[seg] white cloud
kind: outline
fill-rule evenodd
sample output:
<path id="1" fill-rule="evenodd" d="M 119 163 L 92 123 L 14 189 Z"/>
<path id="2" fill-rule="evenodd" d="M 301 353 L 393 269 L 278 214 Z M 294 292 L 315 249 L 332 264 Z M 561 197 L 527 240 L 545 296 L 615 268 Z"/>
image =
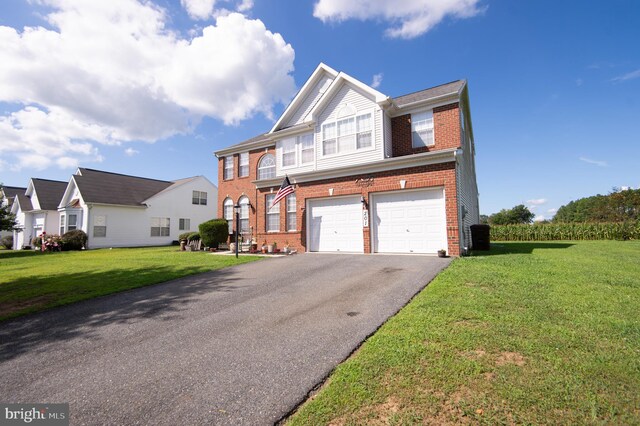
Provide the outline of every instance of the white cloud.
<path id="1" fill-rule="evenodd" d="M 612 81 L 617 82 L 621 82 L 638 78 L 640 78 L 640 69 L 638 69 L 629 73 L 613 78 Z"/>
<path id="2" fill-rule="evenodd" d="M 536 215 L 533 220 L 535 222 L 541 222 L 547 219 L 546 218 L 544 215 Z"/>
<path id="3" fill-rule="evenodd" d="M 182 5 L 192 19 L 206 20 L 212 17 L 216 0 L 181 0 Z"/>
<path id="4" fill-rule="evenodd" d="M 557 211 L 557 209 L 555 208 L 551 208 L 547 210 L 547 213 L 551 214 L 555 214 Z"/>
<path id="5" fill-rule="evenodd" d="M 378 73 L 373 76 L 371 85 L 370 86 L 375 89 L 376 89 L 381 85 L 383 78 L 383 73 Z"/>
<path id="6" fill-rule="evenodd" d="M 548 199 L 542 198 L 538 199 L 535 199 L 527 200 L 527 204 L 535 206 L 538 206 L 546 203 Z"/>
<path id="7" fill-rule="evenodd" d="M 389 37 L 410 39 L 421 35 L 429 31 L 448 16 L 460 19 L 472 17 L 484 11 L 486 7 L 479 7 L 480 0 L 405 0 L 401 1 L 387 0 L 365 0 L 355 1 L 333 0 L 318 0 L 314 7 L 314 16 L 324 22 L 333 21 L 341 22 L 349 19 L 368 20 L 383 20 L 393 25 L 385 31 Z"/>
<path id="8" fill-rule="evenodd" d="M 119 144 L 126 141 L 152 142 L 178 134 L 190 133 L 205 115 L 233 125 L 258 113 L 271 117 L 274 103 L 287 103 L 296 88 L 292 77 L 294 50 L 279 34 L 271 33 L 260 20 L 251 20 L 236 12 L 219 17 L 214 25 L 206 26 L 196 37 L 185 39 L 165 26 L 170 19 L 164 10 L 150 3 L 133 0 L 115 0 L 108 2 L 89 2 L 82 0 L 40 0 L 53 10 L 45 16 L 52 28 L 28 27 L 21 31 L 0 25 L 0 100 L 14 110 L 0 115 L 0 155 L 13 170 L 25 167 L 44 168 L 54 165 L 69 167 L 76 161 L 100 161 L 99 144 Z"/>
<path id="9" fill-rule="evenodd" d="M 125 154 L 126 155 L 130 157 L 135 155 L 139 153 L 140 152 L 132 148 L 126 148 L 124 152 Z"/>
<path id="10" fill-rule="evenodd" d="M 596 165 L 600 167 L 608 167 L 608 163 L 604 161 L 595 160 L 584 157 L 579 157 L 579 160 L 587 163 L 590 164 Z"/>
<path id="11" fill-rule="evenodd" d="M 240 12 L 246 12 L 252 9 L 254 5 L 254 4 L 253 0 L 242 0 L 240 4 L 237 6 L 236 10 Z"/>

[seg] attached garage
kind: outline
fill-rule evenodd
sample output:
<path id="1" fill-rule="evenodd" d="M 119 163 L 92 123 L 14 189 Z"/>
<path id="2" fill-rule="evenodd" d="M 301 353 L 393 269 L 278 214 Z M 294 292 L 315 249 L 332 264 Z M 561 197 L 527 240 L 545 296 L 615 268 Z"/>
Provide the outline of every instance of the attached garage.
<path id="1" fill-rule="evenodd" d="M 362 212 L 362 205 L 359 196 L 351 197 L 341 197 L 307 200 L 308 250 L 312 252 L 353 252 L 360 253 L 364 252 Z"/>
<path id="2" fill-rule="evenodd" d="M 440 249 L 447 249 L 446 218 L 444 190 L 442 188 L 434 189 L 407 191 L 400 191 L 388 193 L 372 194 L 372 223 L 373 251 L 380 253 L 435 253 Z"/>

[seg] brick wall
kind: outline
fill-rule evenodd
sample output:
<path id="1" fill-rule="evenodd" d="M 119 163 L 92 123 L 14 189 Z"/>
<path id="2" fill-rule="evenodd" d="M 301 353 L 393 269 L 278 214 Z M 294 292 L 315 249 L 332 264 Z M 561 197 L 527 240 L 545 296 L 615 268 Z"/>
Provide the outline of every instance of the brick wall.
<path id="1" fill-rule="evenodd" d="M 392 153 L 393 157 L 460 147 L 461 141 L 459 111 L 459 103 L 454 103 L 438 107 L 433 109 L 434 123 L 434 145 L 429 147 L 412 148 L 411 120 L 411 114 L 393 117 L 391 121 L 392 129 Z"/>
<path id="2" fill-rule="evenodd" d="M 236 203 L 241 194 L 248 196 L 251 202 L 250 217 L 250 224 L 253 228 L 253 233 L 259 245 L 265 240 L 269 243 L 275 242 L 282 248 L 287 241 L 292 248 L 302 252 L 306 250 L 306 198 L 329 198 L 329 188 L 333 189 L 333 196 L 350 195 L 363 195 L 369 206 L 370 193 L 400 190 L 400 180 L 406 180 L 405 190 L 420 188 L 444 187 L 447 222 L 448 249 L 449 255 L 459 256 L 458 215 L 456 192 L 455 162 L 409 168 L 371 174 L 351 176 L 298 184 L 296 188 L 297 204 L 296 208 L 297 232 L 286 232 L 286 204 L 284 200 L 280 202 L 280 232 L 265 232 L 266 213 L 265 204 L 265 196 L 270 193 L 276 193 L 279 187 L 256 189 L 251 182 L 254 178 L 258 160 L 265 153 L 264 149 L 250 153 L 251 176 L 223 182 L 222 175 L 223 162 L 219 159 L 219 203 L 218 210 L 221 217 L 223 200 L 229 195 Z M 364 252 L 370 253 L 372 248 L 370 228 L 363 228 Z M 373 178 L 373 185 L 365 187 L 360 186 L 355 182 L 359 178 Z M 237 157 L 234 171 L 237 177 Z"/>

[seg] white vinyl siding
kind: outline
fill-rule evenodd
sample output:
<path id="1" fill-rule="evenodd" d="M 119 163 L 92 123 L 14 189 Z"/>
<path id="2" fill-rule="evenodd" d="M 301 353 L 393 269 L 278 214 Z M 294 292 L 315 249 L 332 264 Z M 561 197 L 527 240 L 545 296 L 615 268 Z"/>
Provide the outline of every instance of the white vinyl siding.
<path id="1" fill-rule="evenodd" d="M 245 177 L 249 176 L 249 154 L 250 153 L 247 152 L 239 154 L 239 164 L 238 177 Z"/>
<path id="2" fill-rule="evenodd" d="M 301 123 L 317 103 L 318 102 L 333 80 L 334 79 L 325 73 L 313 87 L 297 109 L 286 123 L 282 123 L 282 128 L 291 127 Z"/>
<path id="3" fill-rule="evenodd" d="M 228 180 L 233 179 L 233 163 L 234 161 L 233 156 L 228 156 L 224 157 L 224 173 L 223 178 L 224 180 Z"/>
<path id="4" fill-rule="evenodd" d="M 234 219 L 234 204 L 232 199 L 228 198 L 226 198 L 223 203 L 223 217 L 228 221 L 229 229 L 229 234 L 232 234 L 234 231 L 233 223 Z"/>
<path id="5" fill-rule="evenodd" d="M 265 154 L 260 160 L 258 167 L 258 180 L 272 179 L 276 177 L 276 165 L 274 157 L 272 154 Z"/>
<path id="6" fill-rule="evenodd" d="M 286 221 L 287 231 L 297 231 L 296 208 L 296 197 L 295 193 L 286 196 Z"/>
<path id="7" fill-rule="evenodd" d="M 316 130 L 319 152 L 316 156 L 315 170 L 324 170 L 351 165 L 364 164 L 379 161 L 383 156 L 382 112 L 377 104 L 349 83 L 344 83 L 319 115 Z M 337 126 L 331 127 L 332 123 L 337 123 L 337 113 L 344 110 L 345 105 L 353 106 L 356 112 L 355 117 L 361 116 L 370 113 L 371 133 L 371 147 L 364 147 L 360 149 L 356 149 L 357 138 L 353 136 L 352 141 L 355 147 L 350 151 L 343 154 L 338 154 L 338 131 Z M 361 146 L 368 144 L 365 127 L 366 123 L 362 122 L 362 129 Z M 329 138 L 323 136 L 323 130 L 329 130 Z M 336 143 L 332 141 L 331 132 L 335 132 Z M 354 123 L 355 131 L 358 124 Z M 329 142 L 323 143 L 327 138 Z M 325 127 L 328 123 L 330 127 Z"/>
<path id="8" fill-rule="evenodd" d="M 170 218 L 152 217 L 151 220 L 151 228 L 150 237 L 165 237 L 170 235 Z"/>
<path id="9" fill-rule="evenodd" d="M 434 145 L 434 130 L 433 111 L 424 111 L 426 112 L 415 113 L 411 115 L 412 137 L 412 147 L 414 148 L 425 147 Z"/>
<path id="10" fill-rule="evenodd" d="M 279 203 L 275 204 L 271 209 L 270 207 L 272 203 L 275 198 L 276 194 L 267 194 L 265 198 L 266 218 L 265 225 L 266 223 L 266 232 L 275 232 L 280 230 L 280 210 Z"/>

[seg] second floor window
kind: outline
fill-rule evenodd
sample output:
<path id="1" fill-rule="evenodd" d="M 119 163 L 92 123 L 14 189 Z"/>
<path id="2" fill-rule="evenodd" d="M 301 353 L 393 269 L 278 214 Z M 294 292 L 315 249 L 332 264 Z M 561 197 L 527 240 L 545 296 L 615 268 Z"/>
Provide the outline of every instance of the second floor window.
<path id="1" fill-rule="evenodd" d="M 271 179 L 276 177 L 276 170 L 275 159 L 272 154 L 265 154 L 261 159 L 258 166 L 258 180 Z"/>
<path id="2" fill-rule="evenodd" d="M 207 205 L 207 192 L 201 191 L 193 191 L 192 200 L 192 204 L 197 205 Z"/>
<path id="3" fill-rule="evenodd" d="M 412 147 L 417 148 L 431 146 L 435 145 L 434 136 L 434 132 L 433 111 L 427 111 L 425 112 L 417 113 L 411 115 L 412 137 Z"/>
<path id="4" fill-rule="evenodd" d="M 249 154 L 248 152 L 246 153 L 241 153 L 239 156 L 239 165 L 238 176 L 240 177 L 244 177 L 249 176 Z"/>
<path id="5" fill-rule="evenodd" d="M 327 155 L 342 154 L 372 147 L 373 142 L 372 123 L 372 113 L 368 113 L 350 117 L 327 123 L 322 125 L 322 155 Z"/>
<path id="6" fill-rule="evenodd" d="M 291 138 L 282 141 L 282 167 L 289 167 L 296 165 L 296 138 Z"/>
<path id="7" fill-rule="evenodd" d="M 224 157 L 224 172 L 223 179 L 227 180 L 229 179 L 233 179 L 233 163 L 234 161 L 233 156 L 228 156 Z"/>
<path id="8" fill-rule="evenodd" d="M 299 137 L 300 148 L 301 152 L 301 164 L 306 164 L 314 162 L 314 139 L 313 134 L 307 134 Z"/>

